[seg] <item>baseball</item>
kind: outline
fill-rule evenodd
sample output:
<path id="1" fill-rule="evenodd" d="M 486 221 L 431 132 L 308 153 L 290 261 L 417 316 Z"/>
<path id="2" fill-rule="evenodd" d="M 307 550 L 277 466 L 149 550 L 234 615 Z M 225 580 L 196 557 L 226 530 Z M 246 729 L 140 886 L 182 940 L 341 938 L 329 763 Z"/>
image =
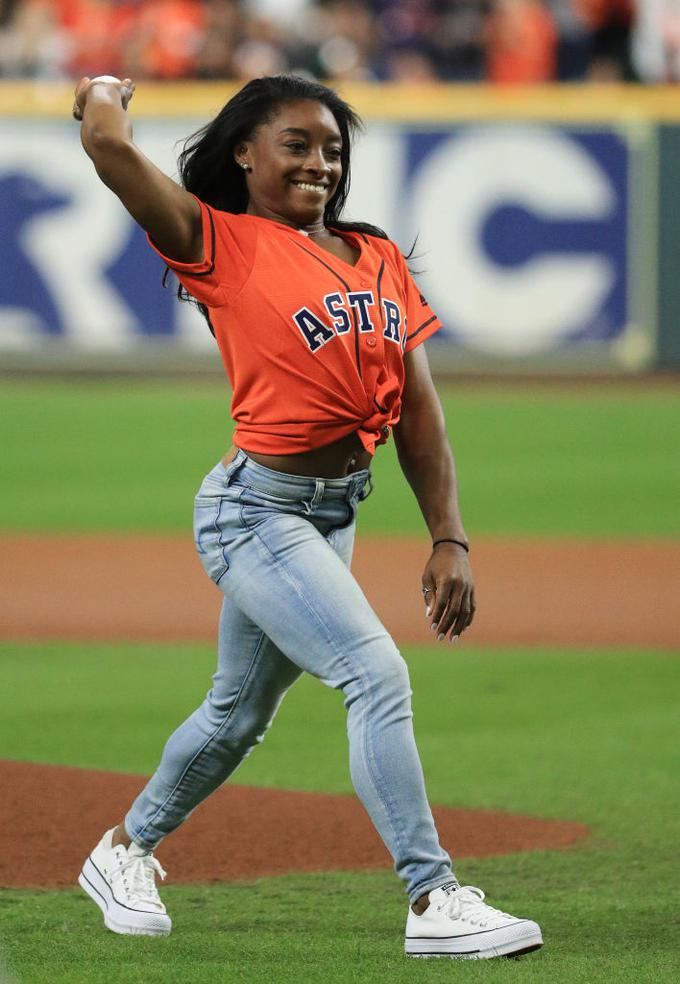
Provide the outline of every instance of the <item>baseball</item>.
<path id="1" fill-rule="evenodd" d="M 121 83 L 122 80 L 116 77 L 108 75 L 103 75 L 91 79 L 91 83 L 97 82 L 112 83 Z"/>

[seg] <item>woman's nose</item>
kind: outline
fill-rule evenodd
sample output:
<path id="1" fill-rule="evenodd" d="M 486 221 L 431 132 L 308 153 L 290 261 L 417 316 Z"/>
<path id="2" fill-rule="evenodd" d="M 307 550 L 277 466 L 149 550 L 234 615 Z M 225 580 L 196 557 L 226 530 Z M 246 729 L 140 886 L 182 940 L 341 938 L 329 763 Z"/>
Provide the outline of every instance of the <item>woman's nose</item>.
<path id="1" fill-rule="evenodd" d="M 316 171 L 317 172 L 330 172 L 330 166 L 324 157 L 323 153 L 320 149 L 318 152 L 310 152 L 306 162 L 307 169 Z"/>

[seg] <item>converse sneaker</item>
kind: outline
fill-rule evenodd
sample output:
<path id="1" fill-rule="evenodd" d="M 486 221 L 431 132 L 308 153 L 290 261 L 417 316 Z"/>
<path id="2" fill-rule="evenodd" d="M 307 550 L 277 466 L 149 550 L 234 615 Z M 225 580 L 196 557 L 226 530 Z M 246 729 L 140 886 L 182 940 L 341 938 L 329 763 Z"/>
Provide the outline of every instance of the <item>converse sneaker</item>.
<path id="1" fill-rule="evenodd" d="M 171 932 L 172 923 L 158 894 L 155 883 L 155 873 L 164 879 L 166 874 L 157 859 L 134 843 L 127 848 L 122 845 L 112 846 L 113 828 L 105 833 L 102 839 L 85 861 L 78 880 L 80 885 L 103 912 L 105 926 L 118 934 L 149 935 L 154 936 L 167 935 Z"/>
<path id="2" fill-rule="evenodd" d="M 543 944 L 540 926 L 531 920 L 519 919 L 486 904 L 483 891 L 477 887 L 450 885 L 429 891 L 429 907 L 419 917 L 410 907 L 406 927 L 405 953 L 415 957 L 433 957 L 442 956 L 464 959 L 481 959 L 502 956 L 517 956 L 540 948 Z"/>

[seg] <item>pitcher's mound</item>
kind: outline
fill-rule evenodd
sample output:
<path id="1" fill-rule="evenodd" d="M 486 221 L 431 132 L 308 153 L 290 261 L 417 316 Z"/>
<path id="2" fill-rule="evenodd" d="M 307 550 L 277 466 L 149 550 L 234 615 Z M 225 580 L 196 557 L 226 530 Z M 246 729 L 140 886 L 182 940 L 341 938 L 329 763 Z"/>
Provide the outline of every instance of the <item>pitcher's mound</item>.
<path id="1" fill-rule="evenodd" d="M 186 824 L 158 848 L 158 855 L 174 883 L 210 883 L 293 873 L 338 870 L 373 870 L 389 867 L 392 861 L 356 797 L 226 785 L 207 799 Z M 0 887 L 73 887 L 85 857 L 106 830 L 120 820 L 146 781 L 145 777 L 5 760 L 0 766 Z M 433 811 L 443 845 L 455 858 L 505 854 L 518 851 L 564 848 L 586 837 L 588 828 L 579 824 L 484 811 L 435 807 Z"/>

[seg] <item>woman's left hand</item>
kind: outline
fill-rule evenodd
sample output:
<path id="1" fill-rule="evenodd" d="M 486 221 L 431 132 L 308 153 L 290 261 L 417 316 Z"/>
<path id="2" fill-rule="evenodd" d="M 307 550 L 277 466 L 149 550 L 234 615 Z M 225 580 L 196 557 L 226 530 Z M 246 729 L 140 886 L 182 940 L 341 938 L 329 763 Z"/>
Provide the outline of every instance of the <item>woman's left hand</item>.
<path id="1" fill-rule="evenodd" d="M 474 581 L 467 553 L 458 545 L 451 543 L 442 543 L 435 548 L 425 568 L 422 579 L 422 587 L 427 616 L 440 641 L 450 635 L 451 641 L 456 641 L 460 635 L 472 622 L 476 610 Z"/>

